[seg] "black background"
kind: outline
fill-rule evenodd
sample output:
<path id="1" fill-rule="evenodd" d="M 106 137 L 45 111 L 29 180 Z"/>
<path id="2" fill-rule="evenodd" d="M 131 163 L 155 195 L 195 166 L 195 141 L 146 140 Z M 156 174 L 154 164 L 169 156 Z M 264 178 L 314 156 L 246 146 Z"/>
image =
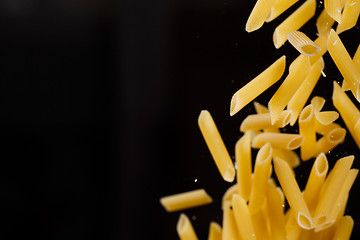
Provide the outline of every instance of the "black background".
<path id="1" fill-rule="evenodd" d="M 246 115 L 254 112 L 251 104 L 233 117 L 228 116 L 231 95 L 285 53 L 288 65 L 298 54 L 287 42 L 279 51 L 272 44 L 272 32 L 285 16 L 250 34 L 245 31 L 245 24 L 254 2 L 238 0 L 175 0 L 133 1 L 97 0 L 87 1 L 57 0 L 41 1 L 1 0 L 0 5 L 0 123 L 1 158 L 0 175 L 1 217 L 6 223 L 1 227 L 0 235 L 1 239 L 16 239 L 23 235 L 46 239 L 177 239 L 175 228 L 179 213 L 167 213 L 159 204 L 159 197 L 197 188 L 205 188 L 214 199 L 213 205 L 184 211 L 191 219 L 200 238 L 206 239 L 210 219 L 221 223 L 222 214 L 220 208 L 221 196 L 230 185 L 222 180 L 213 162 L 197 126 L 197 117 L 202 109 L 209 109 L 232 156 L 235 143 L 240 136 L 239 125 Z M 313 94 L 327 98 L 325 109 L 334 109 L 331 102 L 332 80 L 343 80 L 328 54 L 325 54 L 326 78 L 322 77 Z M 327 155 L 332 166 L 337 158 L 350 154 L 357 155 L 353 166 L 359 169 L 358 150 L 351 137 L 347 135 L 345 143 Z M 356 182 L 351 194 L 347 212 L 355 219 L 354 238 L 359 235 L 359 193 Z M 359 29 L 355 28 L 340 35 L 350 54 L 354 54 L 359 42 Z M 304 187 L 312 161 L 303 164 L 297 172 L 299 184 Z M 316 38 L 315 18 L 301 29 L 312 38 Z M 256 99 L 265 105 L 280 82 Z M 318 4 L 317 15 L 323 6 Z"/>

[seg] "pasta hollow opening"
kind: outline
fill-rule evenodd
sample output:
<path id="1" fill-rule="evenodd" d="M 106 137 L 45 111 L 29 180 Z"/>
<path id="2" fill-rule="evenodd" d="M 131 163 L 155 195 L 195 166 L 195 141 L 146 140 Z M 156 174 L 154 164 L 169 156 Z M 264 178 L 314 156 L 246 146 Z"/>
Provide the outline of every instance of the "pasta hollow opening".
<path id="1" fill-rule="evenodd" d="M 328 169 L 328 163 L 326 158 L 324 154 L 322 152 L 319 156 L 318 160 L 316 162 L 316 168 L 317 174 L 318 176 L 322 176 L 327 173 Z"/>
<path id="2" fill-rule="evenodd" d="M 288 143 L 287 148 L 291 150 L 296 149 L 300 147 L 304 141 L 304 136 L 300 135 L 300 136 L 295 137 Z"/>
<path id="3" fill-rule="evenodd" d="M 312 222 L 310 218 L 311 217 L 306 216 L 302 213 L 299 213 L 298 216 L 298 223 L 301 228 L 306 229 L 311 229 L 313 226 Z"/>
<path id="4" fill-rule="evenodd" d="M 323 216 L 316 218 L 316 223 L 317 227 L 321 227 L 322 228 L 327 218 L 326 216 Z"/>
<path id="5" fill-rule="evenodd" d="M 184 214 L 181 214 L 179 219 L 178 222 L 177 226 L 177 230 L 179 233 L 183 233 L 185 231 L 187 223 L 186 218 Z"/>
<path id="6" fill-rule="evenodd" d="M 341 128 L 337 128 L 333 130 L 332 130 L 329 135 L 328 137 L 328 141 L 334 143 L 338 143 L 342 141 L 345 137 L 346 133 L 346 130 Z"/>
<path id="7" fill-rule="evenodd" d="M 288 111 L 288 112 L 283 121 L 282 126 L 285 126 L 290 123 L 292 116 L 293 112 L 292 111 Z"/>
<path id="8" fill-rule="evenodd" d="M 226 169 L 226 170 L 224 174 L 224 180 L 228 182 L 233 182 L 234 180 L 235 175 L 235 171 L 233 167 L 229 166 Z"/>
<path id="9" fill-rule="evenodd" d="M 266 144 L 259 150 L 258 155 L 259 160 L 260 158 L 259 164 L 261 164 L 269 160 L 272 156 L 272 148 L 270 144 L 268 143 Z"/>
<path id="10" fill-rule="evenodd" d="M 301 47 L 302 52 L 303 50 L 304 55 L 311 56 L 315 55 L 319 50 L 320 49 L 312 45 L 305 45 Z"/>
<path id="11" fill-rule="evenodd" d="M 236 98 L 237 100 L 236 94 L 232 97 L 230 105 L 230 116 L 233 116 L 235 113 L 235 111 L 234 111 L 236 108 L 235 109 L 237 102 Z"/>
<path id="12" fill-rule="evenodd" d="M 305 109 L 301 112 L 300 116 L 299 121 L 304 121 L 308 120 L 311 116 L 313 112 L 313 108 L 312 105 L 307 106 L 309 107 L 303 108 Z"/>

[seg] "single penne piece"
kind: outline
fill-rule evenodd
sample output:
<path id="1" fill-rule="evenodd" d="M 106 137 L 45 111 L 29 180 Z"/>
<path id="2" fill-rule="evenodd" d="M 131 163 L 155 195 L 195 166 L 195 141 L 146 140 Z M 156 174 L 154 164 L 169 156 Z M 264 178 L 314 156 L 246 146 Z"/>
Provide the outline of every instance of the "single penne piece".
<path id="1" fill-rule="evenodd" d="M 299 0 L 276 0 L 271 9 L 269 16 L 266 20 L 266 22 L 269 22 L 273 20 L 283 13 L 284 12 L 298 1 Z"/>
<path id="2" fill-rule="evenodd" d="M 302 59 L 296 66 L 294 70 L 290 71 L 288 75 L 284 81 L 269 101 L 268 106 L 270 112 L 272 125 L 276 122 L 280 115 L 295 93 L 310 72 L 310 64 L 308 59 Z"/>
<path id="3" fill-rule="evenodd" d="M 286 149 L 291 150 L 296 149 L 300 147 L 304 140 L 304 136 L 298 134 L 276 133 L 261 133 L 254 137 L 252 144 L 252 148 L 259 148 L 263 146 L 267 143 L 270 143 L 273 147 Z"/>
<path id="4" fill-rule="evenodd" d="M 256 30 L 260 28 L 265 22 L 270 13 L 272 7 L 275 1 L 276 0 L 257 0 L 257 1 L 247 21 L 245 29 L 247 32 L 251 32 Z"/>
<path id="5" fill-rule="evenodd" d="M 284 110 L 280 115 L 276 122 L 273 125 L 271 122 L 271 118 L 270 113 L 256 114 L 252 114 L 247 116 L 243 121 L 240 126 L 240 131 L 243 132 L 250 130 L 260 130 L 274 128 L 282 128 L 289 124 L 291 118 L 292 112 L 289 110 Z"/>
<path id="6" fill-rule="evenodd" d="M 302 32 L 298 31 L 292 31 L 287 35 L 287 39 L 291 45 L 303 55 L 308 56 L 313 56 L 320 51 L 320 46 L 319 46 L 312 41 L 307 35 Z"/>
<path id="7" fill-rule="evenodd" d="M 249 209 L 245 199 L 243 199 L 240 195 L 236 194 L 234 194 L 232 198 L 232 206 L 235 218 L 239 232 L 241 236 L 244 240 L 256 239 L 254 227 L 253 226 L 251 220 Z"/>
<path id="8" fill-rule="evenodd" d="M 255 231 L 255 235 L 257 239 L 270 239 L 270 235 L 269 230 L 267 226 L 267 221 L 264 210 L 264 206 L 262 206 L 261 210 L 254 213 L 250 213 L 251 221 Z"/>
<path id="9" fill-rule="evenodd" d="M 272 239 L 285 240 L 286 238 L 285 224 L 284 207 L 284 196 L 280 188 L 278 188 L 273 184 L 269 183 L 271 184 L 268 184 L 267 199 L 268 213 L 270 225 L 270 230 L 272 238 Z"/>
<path id="10" fill-rule="evenodd" d="M 256 101 L 253 102 L 253 103 L 255 110 L 257 114 L 269 113 L 269 111 L 267 107 L 263 105 Z"/>
<path id="11" fill-rule="evenodd" d="M 238 192 L 242 198 L 248 201 L 250 196 L 252 179 L 252 174 L 251 141 L 251 132 L 246 132 L 238 141 L 235 146 L 235 159 L 237 166 L 237 180 Z"/>
<path id="12" fill-rule="evenodd" d="M 314 88 L 318 81 L 321 75 L 321 71 L 322 71 L 324 67 L 324 63 L 323 58 L 320 58 L 311 68 L 310 72 L 303 83 L 300 86 L 296 91 L 287 105 L 287 109 L 291 111 L 292 111 L 291 119 L 290 122 L 291 127 L 295 124 L 298 117 L 301 111 L 305 105 Z"/>
<path id="13" fill-rule="evenodd" d="M 300 29 L 306 22 L 314 16 L 316 7 L 316 1 L 314 0 L 308 0 L 303 4 L 276 28 L 273 34 L 273 40 L 274 44 L 277 49 L 279 48 L 286 42 L 287 38 L 287 34 L 288 34 L 293 31 Z"/>
<path id="14" fill-rule="evenodd" d="M 282 159 L 286 161 L 292 168 L 298 167 L 300 164 L 300 160 L 298 155 L 292 150 L 277 148 L 273 147 L 273 158 L 277 157 Z"/>
<path id="15" fill-rule="evenodd" d="M 268 143 L 261 147 L 257 154 L 255 163 L 254 172 L 254 179 L 253 179 L 251 191 L 249 203 L 249 209 L 252 214 L 260 210 L 263 206 L 266 195 L 267 184 L 269 177 L 269 172 L 271 168 L 272 150 L 272 146 Z"/>
<path id="16" fill-rule="evenodd" d="M 348 0 L 345 5 L 341 18 L 341 23 L 337 25 L 337 29 L 336 30 L 337 34 L 339 34 L 354 27 L 356 25 L 360 12 L 360 1 L 358 0 Z"/>
<path id="17" fill-rule="evenodd" d="M 315 149 L 316 154 L 325 153 L 327 153 L 333 149 L 338 145 L 342 143 L 345 139 L 346 134 L 346 130 L 345 129 L 340 127 L 341 128 L 335 128 L 330 131 L 331 132 L 326 132 L 324 136 L 319 139 L 316 143 Z"/>
<path id="18" fill-rule="evenodd" d="M 316 124 L 320 124 L 324 126 L 328 125 L 334 122 L 339 116 L 339 114 L 335 111 L 323 111 L 321 112 L 315 112 L 315 114 Z"/>
<path id="19" fill-rule="evenodd" d="M 225 203 L 226 202 L 228 201 L 231 202 L 232 196 L 233 194 L 238 193 L 239 193 L 239 188 L 237 184 L 235 184 L 233 185 L 227 189 L 222 198 L 222 209 L 224 209 Z M 250 184 L 251 186 L 251 181 Z"/>
<path id="20" fill-rule="evenodd" d="M 323 10 L 317 19 L 316 24 L 317 30 L 320 36 L 326 36 L 327 38 L 328 33 L 332 27 L 332 26 L 335 22 L 335 21 L 332 17 L 328 15 L 327 11 L 324 8 Z"/>
<path id="21" fill-rule="evenodd" d="M 334 82 L 333 93 L 332 98 L 334 107 L 339 111 L 341 117 L 344 121 L 349 131 L 359 148 L 360 148 L 360 139 L 357 138 L 355 132 L 354 133 L 354 128 L 360 116 L 360 112 L 354 104 L 347 95 L 335 81 Z"/>
<path id="22" fill-rule="evenodd" d="M 342 43 L 340 39 L 333 29 L 331 29 L 330 32 L 327 43 L 329 53 L 344 78 L 353 94 L 358 101 L 360 101 L 359 88 L 360 76 L 360 72 L 350 57 L 347 51 Z"/>
<path id="23" fill-rule="evenodd" d="M 224 205 L 223 214 L 223 222 L 222 227 L 223 225 L 222 232 L 222 239 L 224 240 L 229 239 L 240 239 L 240 236 L 237 227 L 235 218 L 234 213 L 231 206 L 231 202 L 230 201 L 226 201 Z"/>
<path id="24" fill-rule="evenodd" d="M 285 161 L 279 158 L 274 158 L 274 164 L 275 172 L 286 197 L 291 208 L 293 210 L 296 221 L 301 228 L 306 229 L 311 229 L 313 226 L 312 219 L 309 210 L 301 192 L 297 183 L 294 175 L 291 168 Z"/>
<path id="25" fill-rule="evenodd" d="M 341 10 L 342 12 L 341 2 L 338 0 L 324 0 L 324 8 L 328 14 L 330 16 L 340 24 L 342 19 L 341 18 Z"/>
<path id="26" fill-rule="evenodd" d="M 353 59 L 353 61 L 359 71 L 360 71 L 360 43 L 359 45 L 356 52 L 355 53 Z M 346 81 L 343 81 L 342 84 L 342 89 L 345 91 L 351 90 L 350 89 Z"/>
<path id="27" fill-rule="evenodd" d="M 314 110 L 312 104 L 310 104 L 304 108 L 301 112 L 299 118 L 299 134 L 304 136 L 304 141 L 300 147 L 300 154 L 302 161 L 306 161 L 315 156 L 316 149 L 314 147 L 316 144 L 315 118 Z"/>
<path id="28" fill-rule="evenodd" d="M 221 226 L 217 223 L 212 221 L 210 224 L 209 229 L 208 240 L 222 240 L 222 230 Z"/>
<path id="29" fill-rule="evenodd" d="M 336 240 L 348 240 L 350 239 L 354 224 L 354 222 L 351 216 L 345 216 L 341 218 L 336 228 L 333 239 Z"/>
<path id="30" fill-rule="evenodd" d="M 313 165 L 309 176 L 306 185 L 303 195 L 305 201 L 311 213 L 313 211 L 316 206 L 319 196 L 319 194 L 324 183 L 329 167 L 327 159 L 324 153 L 320 153 L 317 157 Z"/>
<path id="31" fill-rule="evenodd" d="M 279 80 L 283 74 L 285 70 L 285 65 L 286 63 L 285 56 L 283 56 L 280 58 L 264 71 L 237 91 L 232 97 L 230 107 L 230 116 L 234 115 L 250 102 Z"/>
<path id="32" fill-rule="evenodd" d="M 186 215 L 182 213 L 180 216 L 176 227 L 178 235 L 181 240 L 198 240 L 197 236 L 191 223 L 189 219 Z"/>
<path id="33" fill-rule="evenodd" d="M 206 110 L 202 110 L 199 116 L 198 120 L 198 124 L 206 143 L 213 158 L 220 173 L 225 181 L 229 182 L 233 182 L 235 177 L 235 169 L 232 161 L 223 141 L 214 121 L 210 113 Z"/>
<path id="34" fill-rule="evenodd" d="M 330 173 L 324 185 L 318 201 L 317 206 L 315 210 L 313 216 L 315 220 L 316 218 L 315 224 L 317 228 L 322 225 L 328 221 L 333 207 L 341 190 L 348 173 L 354 160 L 354 156 L 348 156 L 342 158 L 337 161 L 334 167 Z"/>
<path id="35" fill-rule="evenodd" d="M 212 202 L 212 198 L 208 195 L 204 189 L 197 189 L 199 190 L 187 191 L 189 192 L 180 193 L 164 197 L 163 196 L 160 200 L 161 205 L 169 212 L 172 212 L 186 209 L 200 206 L 208 204 Z"/>

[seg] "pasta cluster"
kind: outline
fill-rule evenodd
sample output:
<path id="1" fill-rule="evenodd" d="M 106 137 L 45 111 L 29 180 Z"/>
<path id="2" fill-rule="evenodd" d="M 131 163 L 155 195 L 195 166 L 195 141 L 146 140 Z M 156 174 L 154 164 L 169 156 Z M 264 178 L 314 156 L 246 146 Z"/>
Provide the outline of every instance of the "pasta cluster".
<path id="1" fill-rule="evenodd" d="M 198 120 L 198 125 L 221 176 L 227 182 L 237 182 L 224 193 L 222 201 L 223 217 L 222 225 L 211 221 L 208 240 L 263 239 L 350 239 L 354 222 L 351 216 L 344 216 L 350 190 L 358 174 L 358 169 L 351 169 L 355 157 L 351 155 L 337 160 L 331 171 L 325 154 L 343 142 L 347 131 L 335 121 L 341 117 L 352 137 L 360 149 L 360 112 L 345 91 L 350 91 L 356 100 L 360 102 L 360 44 L 353 58 L 349 55 L 338 34 L 355 27 L 360 11 L 360 0 L 324 0 L 324 9 L 316 20 L 318 38 L 314 41 L 298 30 L 315 15 L 316 0 L 307 0 L 276 28 L 273 35 L 274 46 L 279 49 L 287 40 L 300 54 L 289 66 L 289 72 L 280 86 L 269 100 L 267 107 L 253 100 L 282 78 L 286 67 L 286 57 L 282 56 L 232 96 L 230 104 L 230 116 L 234 116 L 252 101 L 257 112 L 247 116 L 240 125 L 240 131 L 244 133 L 235 146 L 235 165 L 232 160 L 210 113 L 206 110 L 201 111 Z M 334 80 L 332 102 L 337 111 L 322 111 L 326 100 L 320 96 L 309 98 L 323 72 L 325 65 L 322 56 L 328 51 L 344 79 L 341 86 Z M 257 30 L 266 22 L 272 21 L 294 4 L 298 0 L 257 0 L 246 24 L 246 31 L 251 32 Z M 177 211 L 212 203 L 212 198 L 202 189 L 160 198 L 160 202 L 168 212 Z M 177 226 L 178 236 L 183 240 L 193 240 L 198 239 L 189 219 L 185 214 L 181 214 Z M 295 178 L 294 168 L 311 159 L 315 159 L 310 172 L 305 189 L 301 190 Z M 288 125 L 293 126 L 298 122 L 298 133 L 291 133 L 281 130 Z M 258 149 L 254 165 L 252 163 L 252 149 Z M 337 22 L 336 31 L 331 27 Z M 285 211 L 286 201 L 290 207 Z M 294 150 L 299 149 L 300 157 Z M 280 185 L 276 185 L 275 176 Z"/>

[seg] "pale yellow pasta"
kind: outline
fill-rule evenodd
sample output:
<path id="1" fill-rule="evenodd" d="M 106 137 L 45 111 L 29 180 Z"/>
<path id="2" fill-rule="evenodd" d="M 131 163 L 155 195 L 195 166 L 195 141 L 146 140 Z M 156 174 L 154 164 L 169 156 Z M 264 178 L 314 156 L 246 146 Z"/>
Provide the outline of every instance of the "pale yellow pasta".
<path id="1" fill-rule="evenodd" d="M 245 199 L 243 199 L 240 195 L 236 194 L 234 194 L 232 198 L 232 206 L 234 213 L 235 218 L 239 232 L 243 240 L 247 240 L 256 239 L 255 235 L 255 231 L 253 226 L 251 220 L 249 209 Z"/>
<path id="2" fill-rule="evenodd" d="M 290 124 L 292 127 L 295 123 L 301 111 L 305 105 L 320 77 L 322 71 L 324 67 L 324 63 L 323 58 L 320 58 L 319 61 L 314 64 L 311 68 L 310 72 L 303 83 L 300 86 L 292 97 L 288 104 L 287 105 L 287 109 L 291 111 L 292 111 L 291 120 L 290 119 Z"/>
<path id="3" fill-rule="evenodd" d="M 340 128 L 342 127 L 338 124 L 336 123 L 332 123 L 328 125 L 326 125 L 316 124 L 316 132 L 322 135 L 326 135 L 325 134 L 330 132 L 334 129 L 336 128 Z"/>
<path id="4" fill-rule="evenodd" d="M 237 184 L 235 184 L 233 185 L 227 189 L 222 198 L 222 209 L 224 209 L 225 203 L 226 202 L 228 201 L 231 202 L 232 196 L 234 194 L 239 192 L 239 188 Z M 251 186 L 251 181 L 250 184 Z"/>
<path id="5" fill-rule="evenodd" d="M 177 223 L 177 227 L 176 227 L 178 235 L 181 240 L 198 240 L 197 236 L 191 223 L 189 219 L 186 215 L 182 213 L 179 218 L 179 219 Z"/>
<path id="6" fill-rule="evenodd" d="M 275 172 L 278 178 L 280 184 L 291 208 L 294 212 L 294 216 L 298 224 L 301 228 L 308 229 L 312 229 L 313 225 L 311 217 L 309 210 L 297 183 L 294 175 L 289 165 L 283 160 L 279 158 L 274 158 L 274 164 Z"/>
<path id="7" fill-rule="evenodd" d="M 335 111 L 324 111 L 320 112 L 315 112 L 315 117 L 318 123 L 322 125 L 326 125 L 325 126 L 330 124 L 334 122 L 339 116 L 339 114 Z"/>
<path id="8" fill-rule="evenodd" d="M 308 56 L 313 56 L 320 51 L 320 46 L 319 46 L 312 41 L 307 35 L 302 32 L 298 31 L 292 31 L 287 35 L 287 39 L 292 46 L 296 49 L 303 55 Z"/>
<path id="9" fill-rule="evenodd" d="M 346 4 L 341 17 L 341 24 L 338 24 L 336 31 L 339 34 L 354 27 L 356 24 L 359 16 L 360 10 L 360 1 L 358 0 L 348 0 L 346 3 Z"/>
<path id="10" fill-rule="evenodd" d="M 240 131 L 243 132 L 250 130 L 260 130 L 274 128 L 282 128 L 289 124 L 291 118 L 292 112 L 289 110 L 284 110 L 280 115 L 274 124 L 271 123 L 271 118 L 270 113 L 256 114 L 248 115 L 243 121 L 240 126 Z"/>
<path id="11" fill-rule="evenodd" d="M 273 5 L 276 0 L 257 0 L 257 1 L 247 21 L 245 29 L 248 33 L 254 31 L 258 29 L 262 26 L 269 15 L 271 10 L 272 5 Z"/>
<path id="12" fill-rule="evenodd" d="M 316 148 L 316 154 L 325 153 L 329 152 L 330 151 L 336 147 L 338 145 L 342 143 L 345 139 L 346 134 L 346 130 L 345 129 L 340 127 L 341 128 L 335 128 L 330 131 L 331 132 L 326 132 L 324 136 L 319 139 L 316 143 L 315 150 Z"/>
<path id="13" fill-rule="evenodd" d="M 315 152 L 316 150 L 314 147 L 316 143 L 316 142 L 315 119 L 313 105 L 311 104 L 304 108 L 300 114 L 299 119 L 299 134 L 304 136 L 304 141 L 300 147 L 300 152 L 301 158 L 304 162 L 315 156 Z"/>
<path id="14" fill-rule="evenodd" d="M 351 216 L 345 216 L 341 218 L 338 225 L 337 225 L 333 239 L 336 240 L 348 240 L 350 239 L 354 224 L 354 222 Z"/>
<path id="15" fill-rule="evenodd" d="M 359 45 L 356 52 L 355 53 L 353 59 L 353 61 L 359 71 L 360 71 L 360 43 Z M 346 81 L 343 81 L 342 84 L 342 88 L 345 92 L 346 91 L 350 90 L 349 86 L 347 85 Z"/>
<path id="16" fill-rule="evenodd" d="M 255 78 L 253 79 L 244 86 L 237 91 L 232 97 L 230 105 L 230 116 L 234 115 L 250 102 L 275 83 L 280 79 L 283 74 L 285 70 L 285 65 L 286 63 L 285 56 L 283 56 L 280 58 L 264 71 Z"/>
<path id="17" fill-rule="evenodd" d="M 204 189 L 197 189 L 199 190 L 187 191 L 189 192 L 180 193 L 164 197 L 163 196 L 160 200 L 161 205 L 169 212 L 177 211 L 189 208 L 191 208 L 208 204 L 212 202 L 212 198 L 208 195 Z"/>
<path id="18" fill-rule="evenodd" d="M 263 146 L 267 143 L 270 143 L 273 147 L 287 149 L 291 150 L 296 149 L 300 147 L 304 140 L 304 136 L 298 134 L 276 133 L 261 133 L 257 135 L 256 135 L 253 140 L 252 145 L 253 148 L 259 148 Z"/>
<path id="19" fill-rule="evenodd" d="M 360 101 L 359 91 L 360 73 L 356 66 L 350 57 L 340 39 L 333 29 L 330 32 L 327 44 L 329 52 L 332 58 L 348 85 L 353 94 L 358 101 Z"/>
<path id="20" fill-rule="evenodd" d="M 237 228 L 236 223 L 235 217 L 232 209 L 231 208 L 231 203 L 230 201 L 226 201 L 224 205 L 223 214 L 222 235 L 222 239 L 225 240 L 230 239 L 228 240 L 236 239 L 240 239 L 240 236 Z"/>
<path id="21" fill-rule="evenodd" d="M 317 30 L 321 37 L 322 36 L 327 36 L 327 35 L 335 21 L 332 17 L 328 15 L 327 11 L 324 9 L 321 13 L 317 19 L 316 24 Z"/>
<path id="22" fill-rule="evenodd" d="M 322 97 L 318 96 L 316 96 L 311 99 L 311 104 L 312 104 L 314 108 L 314 112 L 320 112 L 325 104 L 326 100 Z"/>
<path id="23" fill-rule="evenodd" d="M 257 114 L 269 113 L 269 111 L 267 107 L 255 101 L 253 103 L 255 110 Z"/>
<path id="24" fill-rule="evenodd" d="M 298 156 L 294 151 L 286 149 L 277 148 L 273 147 L 273 158 L 277 157 L 282 159 L 286 161 L 290 166 L 290 167 L 294 168 L 299 166 L 300 164 L 300 160 Z"/>
<path id="25" fill-rule="evenodd" d="M 273 20 L 283 13 L 284 12 L 299 0 L 276 0 L 271 9 L 269 17 L 266 20 L 266 22 L 269 22 Z"/>
<path id="26" fill-rule="evenodd" d="M 248 201 L 250 196 L 252 181 L 252 171 L 251 138 L 251 132 L 246 132 L 238 141 L 235 146 L 235 158 L 237 166 L 237 179 L 238 191 L 241 197 Z"/>
<path id="27" fill-rule="evenodd" d="M 313 165 L 309 176 L 306 185 L 303 195 L 305 201 L 311 213 L 316 206 L 318 200 L 319 194 L 324 183 L 329 167 L 327 159 L 324 153 L 320 153 L 317 157 Z"/>
<path id="28" fill-rule="evenodd" d="M 268 106 L 271 116 L 271 122 L 274 124 L 277 120 L 284 109 L 289 102 L 292 97 L 305 79 L 310 71 L 310 64 L 308 59 L 302 59 L 296 66 L 296 68 L 292 71 L 290 71 L 288 75 L 284 81 L 269 101 Z"/>
<path id="29" fill-rule="evenodd" d="M 200 114 L 198 120 L 198 124 L 206 143 L 213 158 L 220 173 L 225 181 L 229 182 L 233 182 L 235 177 L 235 168 L 223 141 L 214 121 L 210 114 L 207 110 L 203 110 Z"/>
<path id="30" fill-rule="evenodd" d="M 324 8 L 328 14 L 330 16 L 339 23 L 341 23 L 341 11 L 342 9 L 340 0 L 324 0 Z"/>
<path id="31" fill-rule="evenodd" d="M 346 94 L 336 82 L 334 81 L 333 93 L 332 97 L 333 103 L 335 107 L 339 112 L 341 117 L 344 121 L 348 129 L 359 148 L 360 148 L 360 141 L 356 136 L 355 131 L 354 133 L 354 128 L 360 116 L 360 112 L 354 104 Z"/>
<path id="32" fill-rule="evenodd" d="M 341 158 L 337 161 L 334 167 L 330 173 L 323 187 L 323 189 L 320 195 L 316 209 L 314 212 L 313 216 L 316 221 L 316 227 L 318 227 L 325 223 L 329 220 L 330 214 L 342 188 L 344 182 L 354 160 L 354 156 L 349 156 Z"/>
<path id="33" fill-rule="evenodd" d="M 284 201 L 283 203 L 284 196 L 280 188 L 278 188 L 274 185 L 272 184 L 268 184 L 267 199 L 268 214 L 269 218 L 272 239 L 285 240 L 286 238 L 285 224 L 284 207 Z"/>
<path id="34" fill-rule="evenodd" d="M 250 213 L 251 221 L 253 225 L 255 231 L 255 235 L 258 240 L 261 239 L 270 239 L 270 234 L 267 225 L 266 217 L 264 211 L 264 206 L 263 206 L 260 211 L 258 211 L 254 213 Z"/>
<path id="35" fill-rule="evenodd" d="M 209 228 L 208 240 L 222 240 L 222 230 L 221 226 L 217 223 L 215 222 L 211 222 Z"/>
<path id="36" fill-rule="evenodd" d="M 267 184 L 269 177 L 269 172 L 271 168 L 272 152 L 271 145 L 268 143 L 261 147 L 257 154 L 255 163 L 254 172 L 254 177 L 252 185 L 249 203 L 249 209 L 252 214 L 261 209 L 264 203 L 266 195 Z"/>
<path id="37" fill-rule="evenodd" d="M 286 42 L 287 38 L 287 34 L 288 34 L 293 31 L 300 29 L 308 20 L 314 16 L 316 7 L 316 1 L 314 0 L 308 0 L 294 12 L 278 26 L 275 30 L 273 34 L 273 40 L 274 44 L 277 49 L 279 48 Z"/>

